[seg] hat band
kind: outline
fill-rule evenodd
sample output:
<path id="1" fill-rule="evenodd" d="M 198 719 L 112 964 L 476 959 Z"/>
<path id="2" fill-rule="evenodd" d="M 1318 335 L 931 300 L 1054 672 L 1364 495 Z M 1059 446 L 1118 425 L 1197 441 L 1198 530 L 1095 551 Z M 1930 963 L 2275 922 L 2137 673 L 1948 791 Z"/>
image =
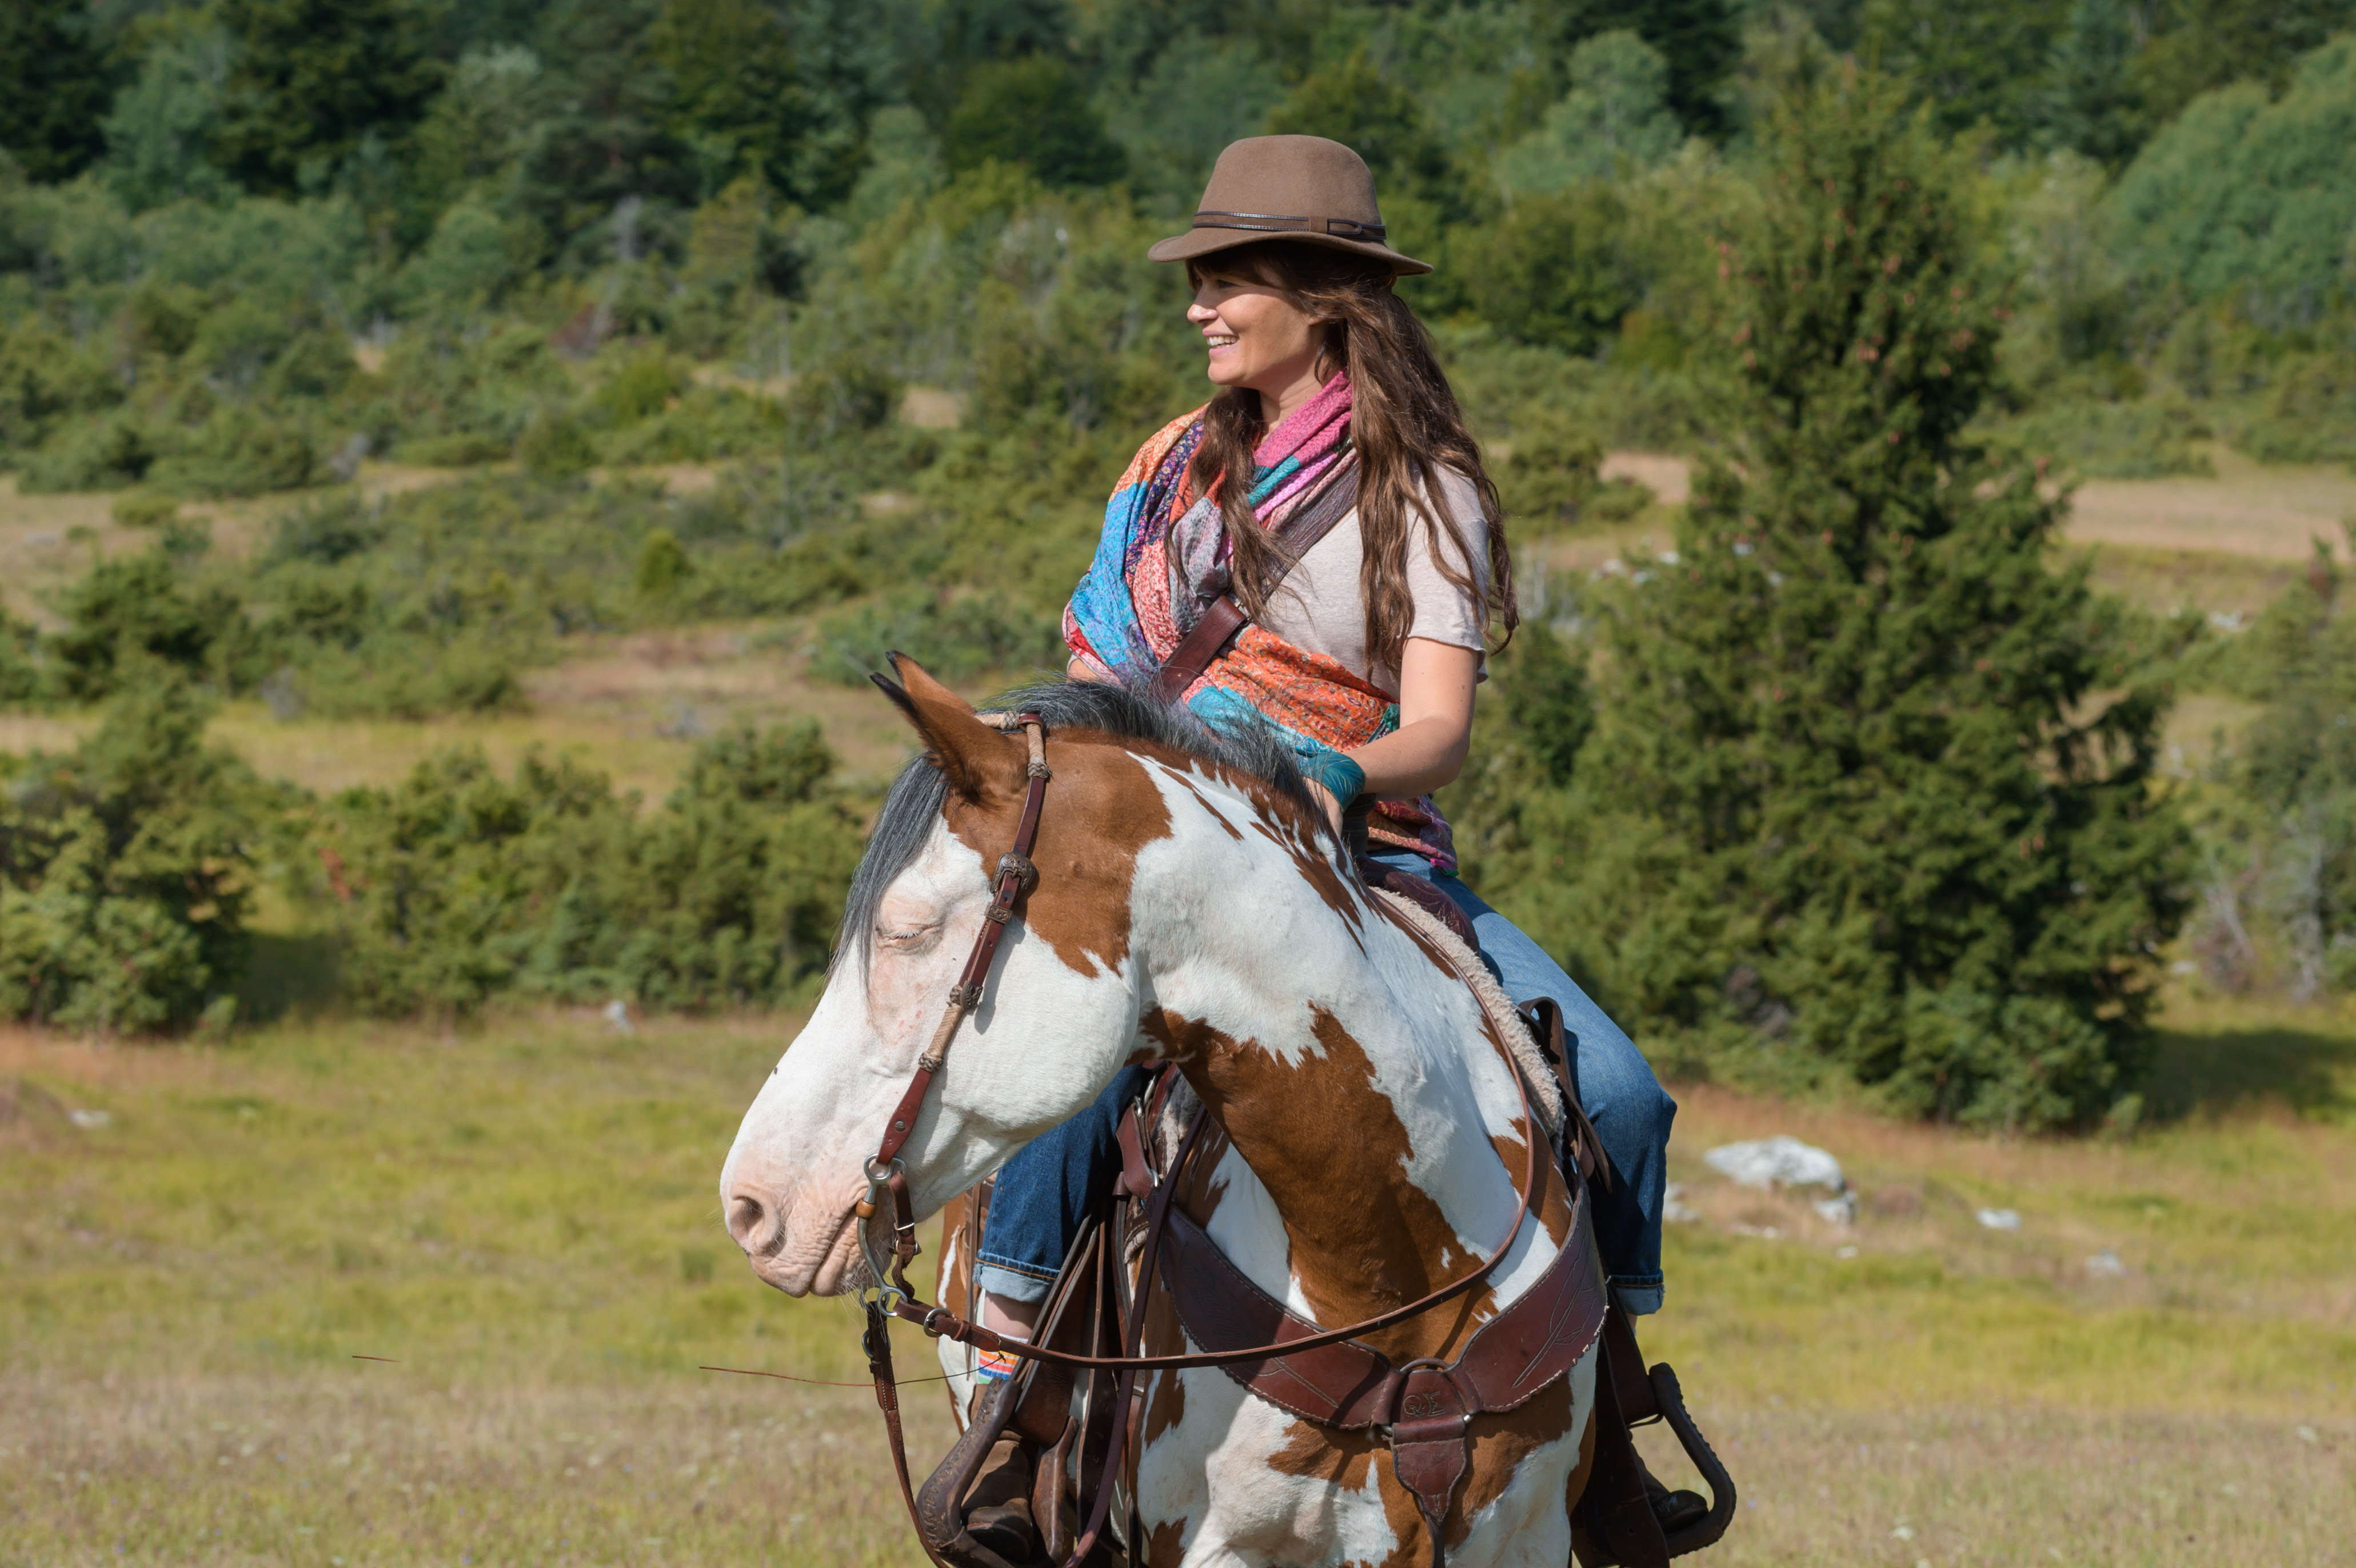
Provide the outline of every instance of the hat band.
<path id="1" fill-rule="evenodd" d="M 1237 229 L 1250 231 L 1321 233 L 1342 238 L 1383 244 L 1387 228 L 1380 222 L 1368 223 L 1348 219 L 1300 217 L 1204 210 L 1194 213 L 1191 227 Z"/>

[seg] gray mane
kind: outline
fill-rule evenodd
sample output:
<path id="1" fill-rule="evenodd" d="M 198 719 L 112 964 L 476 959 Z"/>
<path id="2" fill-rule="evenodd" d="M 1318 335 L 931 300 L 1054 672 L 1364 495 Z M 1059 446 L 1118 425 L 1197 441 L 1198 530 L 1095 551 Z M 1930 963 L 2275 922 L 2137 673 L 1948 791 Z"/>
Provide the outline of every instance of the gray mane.
<path id="1" fill-rule="evenodd" d="M 1012 689 L 987 705 L 991 710 L 1039 712 L 1051 740 L 1062 730 L 1081 729 L 1161 746 L 1255 777 L 1314 812 L 1316 805 L 1301 779 L 1290 746 L 1272 726 L 1259 725 L 1234 735 L 1215 732 L 1181 704 L 1165 703 L 1144 690 L 1097 682 L 1065 680 L 1034 683 Z M 921 754 L 904 768 L 888 793 L 850 889 L 830 967 L 851 955 L 864 971 L 878 906 L 887 888 L 916 860 L 939 820 L 946 802 L 947 782 L 930 760 Z"/>

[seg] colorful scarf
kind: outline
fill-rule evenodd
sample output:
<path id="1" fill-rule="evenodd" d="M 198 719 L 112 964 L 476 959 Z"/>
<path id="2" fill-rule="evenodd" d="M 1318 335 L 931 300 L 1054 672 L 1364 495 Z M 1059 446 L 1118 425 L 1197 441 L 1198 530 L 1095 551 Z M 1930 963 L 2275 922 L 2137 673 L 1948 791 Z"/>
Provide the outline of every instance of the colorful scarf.
<path id="1" fill-rule="evenodd" d="M 1215 494 L 1196 495 L 1187 472 L 1203 436 L 1202 409 L 1163 426 L 1134 455 L 1110 498 L 1095 558 L 1066 608 L 1063 636 L 1074 655 L 1110 679 L 1140 682 L 1162 666 L 1209 603 L 1227 589 L 1230 553 Z M 1274 726 L 1290 742 L 1312 777 L 1329 754 L 1355 750 L 1398 728 L 1397 699 L 1323 655 L 1312 654 L 1253 623 L 1183 696 L 1189 708 L 1215 730 L 1231 731 L 1256 723 Z M 1313 399 L 1267 434 L 1256 449 L 1249 502 L 1261 525 L 1281 539 L 1284 524 L 1356 460 L 1348 439 L 1351 391 L 1346 374 L 1337 374 Z M 1416 801 L 1378 803 L 1369 816 L 1369 835 L 1379 843 L 1416 850 L 1444 872 L 1455 869 L 1450 829 L 1428 795 Z"/>

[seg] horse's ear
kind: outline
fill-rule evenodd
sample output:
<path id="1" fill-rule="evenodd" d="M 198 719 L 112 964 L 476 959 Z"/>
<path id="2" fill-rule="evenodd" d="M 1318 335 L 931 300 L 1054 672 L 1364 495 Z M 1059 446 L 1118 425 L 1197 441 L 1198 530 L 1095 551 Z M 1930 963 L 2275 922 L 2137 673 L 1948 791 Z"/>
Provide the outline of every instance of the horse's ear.
<path id="1" fill-rule="evenodd" d="M 871 678 L 895 704 L 925 741 L 929 756 L 941 770 L 952 791 L 967 800 L 980 802 L 1021 794 L 1025 785 L 1027 755 L 1023 741 L 980 721 L 973 709 L 903 653 L 887 654 L 898 681 L 876 673 Z"/>

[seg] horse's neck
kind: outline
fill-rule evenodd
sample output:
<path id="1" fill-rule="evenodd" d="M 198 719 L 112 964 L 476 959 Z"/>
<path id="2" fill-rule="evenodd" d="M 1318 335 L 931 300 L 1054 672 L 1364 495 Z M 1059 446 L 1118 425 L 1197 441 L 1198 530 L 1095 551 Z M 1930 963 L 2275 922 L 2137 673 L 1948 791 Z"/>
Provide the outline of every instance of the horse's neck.
<path id="1" fill-rule="evenodd" d="M 1178 962 L 1159 965 L 1145 1027 L 1174 1058 L 1232 1141 L 1232 1151 L 1195 1190 L 1211 1235 L 1260 1286 L 1324 1324 L 1354 1321 L 1416 1298 L 1462 1274 L 1495 1245 L 1514 1221 L 1527 1136 L 1511 1071 L 1485 1036 L 1477 1002 L 1427 946 L 1376 912 L 1365 896 L 1280 833 L 1260 835 L 1248 876 L 1234 877 L 1229 856 L 1204 856 L 1203 875 L 1219 884 L 1162 890 L 1179 912 L 1158 933 Z M 1386 1348 L 1431 1355 L 1465 1320 L 1460 1308 L 1396 1330 Z"/>

